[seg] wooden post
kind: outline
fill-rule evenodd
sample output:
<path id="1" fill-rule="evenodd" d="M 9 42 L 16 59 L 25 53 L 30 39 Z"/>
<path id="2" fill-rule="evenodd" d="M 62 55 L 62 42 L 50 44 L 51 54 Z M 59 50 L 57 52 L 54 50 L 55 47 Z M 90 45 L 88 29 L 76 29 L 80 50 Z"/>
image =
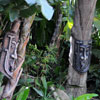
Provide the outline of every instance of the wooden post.
<path id="1" fill-rule="evenodd" d="M 93 23 L 94 12 L 96 4 L 96 1 L 98 0 L 77 0 L 75 10 L 75 12 L 74 25 L 72 29 L 72 33 L 71 34 L 76 38 L 70 37 L 71 48 L 70 46 L 69 60 L 70 64 L 69 63 L 68 75 L 67 79 L 68 78 L 67 88 L 66 89 L 67 93 L 75 97 L 76 97 L 85 93 L 86 93 L 87 88 L 86 87 L 87 73 L 80 74 L 76 71 L 74 70 L 73 66 L 74 66 L 73 62 L 74 52 L 74 43 L 75 39 L 80 40 L 89 40 L 91 39 L 92 21 Z"/>

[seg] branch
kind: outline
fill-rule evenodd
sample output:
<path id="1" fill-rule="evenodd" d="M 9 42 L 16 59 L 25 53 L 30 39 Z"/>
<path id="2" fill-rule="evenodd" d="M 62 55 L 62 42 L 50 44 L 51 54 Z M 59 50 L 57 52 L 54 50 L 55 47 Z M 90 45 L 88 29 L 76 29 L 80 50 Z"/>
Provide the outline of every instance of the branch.
<path id="1" fill-rule="evenodd" d="M 60 33 L 59 30 L 60 32 L 60 28 L 62 21 L 62 13 L 59 7 L 58 9 L 58 14 L 57 18 L 59 18 L 57 20 L 55 29 L 51 40 L 50 46 L 53 46 L 55 44 L 56 40 L 58 37 Z"/>

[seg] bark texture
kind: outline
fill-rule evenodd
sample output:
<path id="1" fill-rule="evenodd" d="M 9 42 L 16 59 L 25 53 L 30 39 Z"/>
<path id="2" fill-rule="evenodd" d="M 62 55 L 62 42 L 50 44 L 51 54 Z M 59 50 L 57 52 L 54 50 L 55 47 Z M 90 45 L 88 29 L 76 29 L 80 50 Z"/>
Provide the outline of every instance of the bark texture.
<path id="1" fill-rule="evenodd" d="M 58 39 L 61 32 L 60 31 L 61 30 L 61 24 L 62 24 L 62 13 L 60 8 L 58 8 L 60 6 L 58 5 L 58 7 L 57 7 L 57 17 L 58 18 L 56 22 L 56 26 L 54 30 L 54 32 L 52 38 L 51 39 L 50 45 L 49 45 L 51 47 L 54 46 L 57 43 L 59 45 L 59 41 L 60 41 L 60 39 Z M 58 46 L 59 49 L 59 46 Z M 58 40 L 57 39 L 58 39 Z"/>
<path id="2" fill-rule="evenodd" d="M 23 24 L 20 34 L 20 39 L 19 37 L 20 42 L 18 46 L 17 54 L 18 56 L 16 63 L 16 69 L 13 73 L 13 77 L 12 78 L 8 80 L 7 84 L 4 86 L 3 93 L 1 95 L 0 100 L 3 100 L 1 99 L 6 98 L 6 100 L 11 100 L 13 95 L 13 93 L 16 87 L 22 72 L 22 71 L 21 67 L 24 61 L 25 56 L 26 46 L 29 40 L 30 30 L 32 24 L 34 19 L 35 15 L 32 16 L 26 19 L 25 18 Z M 15 32 L 17 31 L 17 33 L 18 31 L 19 27 L 17 27 L 17 25 L 16 24 L 13 28 L 12 26 L 12 30 L 10 30 Z M 17 29 L 16 31 L 16 26 L 17 28 Z"/>
<path id="3" fill-rule="evenodd" d="M 92 35 L 91 29 L 92 31 L 92 25 L 94 14 L 95 7 L 96 5 L 96 1 L 98 0 L 78 0 L 76 3 L 75 12 L 74 25 L 72 29 L 72 33 L 71 33 L 76 39 L 81 40 L 90 40 L 91 38 L 91 33 Z M 70 46 L 69 60 L 70 64 L 69 65 L 68 74 L 67 79 L 68 77 L 67 90 L 66 88 L 67 93 L 75 97 L 76 97 L 85 93 L 86 93 L 87 88 L 86 87 L 87 73 L 81 74 L 80 74 L 74 70 L 72 66 L 74 66 L 73 63 L 73 58 L 74 54 L 73 56 L 74 48 L 74 39 L 72 36 L 70 39 L 71 48 Z"/>

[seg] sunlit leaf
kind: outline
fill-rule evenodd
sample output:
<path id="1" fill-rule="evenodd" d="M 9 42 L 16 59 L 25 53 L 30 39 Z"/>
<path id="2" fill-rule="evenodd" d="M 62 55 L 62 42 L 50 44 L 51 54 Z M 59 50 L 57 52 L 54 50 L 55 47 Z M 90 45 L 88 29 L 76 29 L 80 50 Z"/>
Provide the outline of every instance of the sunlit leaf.
<path id="1" fill-rule="evenodd" d="M 2 100 L 6 100 L 8 99 L 4 99 Z"/>
<path id="2" fill-rule="evenodd" d="M 68 24 L 67 22 L 69 29 L 72 29 L 73 25 L 73 22 L 69 22 L 68 20 Z"/>
<path id="3" fill-rule="evenodd" d="M 65 40 L 69 40 L 71 32 L 71 30 L 73 26 L 73 21 L 69 21 L 69 19 L 66 25 L 65 24 L 64 30 L 63 30 L 65 34 L 64 37 L 65 38 L 67 39 Z"/>
<path id="4" fill-rule="evenodd" d="M 94 24 L 97 29 L 100 30 L 100 19 L 99 19 L 95 17 L 94 20 Z"/>
<path id="5" fill-rule="evenodd" d="M 99 95 L 95 94 L 84 94 L 78 97 L 74 99 L 77 100 L 89 100 L 93 98 L 93 97 L 97 97 Z"/>
<path id="6" fill-rule="evenodd" d="M 27 100 L 27 98 L 29 94 L 29 88 L 27 87 L 23 87 L 19 90 L 21 91 L 19 95 L 17 96 L 16 100 Z"/>
<path id="7" fill-rule="evenodd" d="M 48 0 L 38 0 L 37 2 L 41 7 L 42 14 L 44 15 L 46 19 L 50 20 L 52 18 L 54 11 L 52 7 L 51 7 L 47 1 Z"/>
<path id="8" fill-rule="evenodd" d="M 27 4 L 32 5 L 36 3 L 36 0 L 25 0 Z"/>

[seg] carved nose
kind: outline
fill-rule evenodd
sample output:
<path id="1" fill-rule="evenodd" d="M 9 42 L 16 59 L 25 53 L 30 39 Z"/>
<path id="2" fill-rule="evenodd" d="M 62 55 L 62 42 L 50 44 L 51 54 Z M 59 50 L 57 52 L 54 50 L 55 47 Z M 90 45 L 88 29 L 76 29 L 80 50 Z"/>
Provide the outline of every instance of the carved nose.
<path id="1" fill-rule="evenodd" d="M 12 58 L 17 59 L 17 53 L 15 49 L 14 54 L 11 55 Z"/>
<path id="2" fill-rule="evenodd" d="M 14 41 L 11 42 L 15 45 L 14 53 L 11 55 L 12 58 L 17 59 L 17 48 L 19 43 L 17 43 Z"/>
<path id="3" fill-rule="evenodd" d="M 86 54 L 84 58 L 86 61 L 88 58 L 88 56 Z"/>
<path id="4" fill-rule="evenodd" d="M 84 54 L 84 60 L 87 60 L 88 58 L 86 51 L 85 49 Z"/>
<path id="5" fill-rule="evenodd" d="M 87 60 L 88 58 L 88 56 L 84 55 L 85 56 L 81 56 L 82 61 L 83 60 Z"/>
<path id="6" fill-rule="evenodd" d="M 17 55 L 12 54 L 11 57 L 15 59 L 17 59 Z"/>
<path id="7" fill-rule="evenodd" d="M 82 60 L 87 60 L 88 58 L 86 51 L 84 51 L 83 55 L 81 57 Z"/>

